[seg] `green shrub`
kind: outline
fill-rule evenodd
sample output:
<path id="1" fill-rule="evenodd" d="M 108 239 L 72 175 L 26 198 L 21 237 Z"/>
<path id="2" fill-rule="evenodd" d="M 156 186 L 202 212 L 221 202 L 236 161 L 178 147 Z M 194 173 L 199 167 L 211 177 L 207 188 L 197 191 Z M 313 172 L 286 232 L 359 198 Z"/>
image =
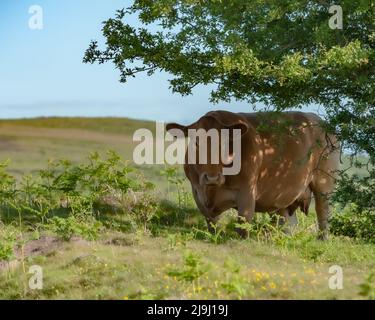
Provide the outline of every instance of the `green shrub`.
<path id="1" fill-rule="evenodd" d="M 106 158 L 101 158 L 98 153 L 91 154 L 85 163 L 75 164 L 67 160 L 49 161 L 45 169 L 41 170 L 36 175 L 25 175 L 18 181 L 6 171 L 8 162 L 0 163 L 0 196 L 1 210 L 7 213 L 7 217 L 16 219 L 21 228 L 31 228 L 36 225 L 49 228 L 66 240 L 70 239 L 73 235 L 78 235 L 90 240 L 96 239 L 103 224 L 95 219 L 103 214 L 115 212 L 122 214 L 137 227 L 141 226 L 145 228 L 154 215 L 157 209 L 157 203 L 153 193 L 153 184 L 145 180 L 142 174 L 119 157 L 115 152 L 109 151 Z M 8 256 L 10 251 L 5 241 L 1 248 L 4 256 Z"/>
<path id="2" fill-rule="evenodd" d="M 181 281 L 181 280 L 189 282 L 193 282 L 199 278 L 207 272 L 208 266 L 204 265 L 203 264 L 200 256 L 192 252 L 187 252 L 184 257 L 184 264 L 183 268 L 170 269 L 167 273 L 168 276 L 173 277 Z"/>
<path id="3" fill-rule="evenodd" d="M 10 261 L 14 256 L 14 250 L 16 243 L 17 235 L 17 231 L 12 227 L 6 227 L 1 224 L 0 225 L 0 261 Z"/>
<path id="4" fill-rule="evenodd" d="M 366 278 L 362 284 L 360 286 L 360 290 L 359 294 L 364 297 L 369 299 L 370 300 L 375 300 L 375 270 L 373 270 Z"/>
<path id="5" fill-rule="evenodd" d="M 257 239 L 258 241 L 263 240 L 271 239 L 276 235 L 280 234 L 282 229 L 278 224 L 278 217 L 268 214 L 262 213 L 260 214 L 256 214 L 250 224 L 243 221 L 243 223 L 235 223 L 234 227 L 245 232 L 249 237 Z"/>
<path id="6" fill-rule="evenodd" d="M 80 218 L 73 216 L 69 216 L 68 218 L 54 217 L 50 219 L 48 227 L 51 230 L 64 240 L 68 241 L 74 236 L 80 236 L 87 240 L 96 240 L 99 238 L 100 232 L 103 227 L 102 223 L 94 218 L 86 217 Z"/>
<path id="7" fill-rule="evenodd" d="M 368 211 L 359 210 L 357 206 L 353 204 L 350 204 L 345 207 L 340 209 L 337 205 L 334 209 L 333 213 L 330 219 L 330 228 L 332 233 L 336 235 L 340 235 L 363 240 L 370 242 L 375 243 L 375 212 L 367 210 Z"/>

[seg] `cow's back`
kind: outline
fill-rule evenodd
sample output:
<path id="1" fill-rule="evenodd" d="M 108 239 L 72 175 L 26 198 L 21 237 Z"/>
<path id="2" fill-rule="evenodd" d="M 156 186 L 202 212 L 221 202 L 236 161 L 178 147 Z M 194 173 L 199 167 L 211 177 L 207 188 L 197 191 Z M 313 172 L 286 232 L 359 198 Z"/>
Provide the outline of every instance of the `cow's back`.
<path id="1" fill-rule="evenodd" d="M 303 195 L 313 178 L 314 170 L 318 165 L 319 157 L 323 149 L 325 134 L 320 124 L 322 120 L 316 115 L 311 113 L 295 112 L 286 112 L 279 114 L 263 112 L 265 113 L 241 113 L 256 130 L 260 138 L 260 143 L 259 148 L 262 154 L 262 163 L 258 174 L 257 195 L 257 210 L 261 211 L 287 207 L 297 199 Z"/>

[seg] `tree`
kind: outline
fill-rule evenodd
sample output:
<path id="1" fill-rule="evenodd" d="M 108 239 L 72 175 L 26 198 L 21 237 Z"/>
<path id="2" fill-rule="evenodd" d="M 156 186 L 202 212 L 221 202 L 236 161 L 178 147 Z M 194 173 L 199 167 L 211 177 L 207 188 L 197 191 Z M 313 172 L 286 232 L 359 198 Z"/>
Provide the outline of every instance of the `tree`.
<path id="1" fill-rule="evenodd" d="M 92 42 L 85 55 L 84 62 L 95 63 L 113 62 L 120 71 L 122 83 L 141 72 L 151 75 L 159 69 L 171 75 L 170 85 L 172 90 L 183 95 L 191 94 L 194 87 L 201 84 L 215 84 L 215 88 L 211 93 L 212 102 L 242 100 L 253 104 L 260 102 L 277 111 L 312 104 L 324 106 L 327 130 L 337 133 L 344 150 L 352 152 L 352 165 L 359 167 L 367 166 L 368 173 L 365 177 L 351 176 L 343 172 L 339 185 L 340 191 L 335 199 L 344 203 L 350 201 L 365 209 L 375 209 L 375 105 L 374 81 L 375 33 L 374 29 L 375 5 L 372 0 L 343 0 L 339 1 L 277 0 L 137 0 L 127 9 L 119 10 L 115 18 L 106 21 L 102 30 L 106 40 L 106 49 L 100 50 L 96 41 Z M 331 29 L 329 21 L 332 16 L 328 9 L 335 4 L 339 4 L 343 12 L 343 29 Z M 137 28 L 125 23 L 128 15 L 138 15 L 142 26 Z M 357 155 L 365 155 L 365 161 L 358 161 Z"/>

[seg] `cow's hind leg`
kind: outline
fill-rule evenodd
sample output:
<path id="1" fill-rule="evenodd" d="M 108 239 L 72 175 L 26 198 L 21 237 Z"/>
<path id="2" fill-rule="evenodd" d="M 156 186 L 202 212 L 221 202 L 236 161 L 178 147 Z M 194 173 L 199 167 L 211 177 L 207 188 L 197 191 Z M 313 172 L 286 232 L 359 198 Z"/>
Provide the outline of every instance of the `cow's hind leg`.
<path id="1" fill-rule="evenodd" d="M 325 241 L 328 237 L 328 233 L 329 207 L 329 198 L 331 194 L 334 190 L 335 180 L 334 176 L 327 171 L 321 170 L 313 176 L 314 178 L 311 184 L 311 188 L 314 195 L 315 203 L 315 208 L 317 216 L 319 230 L 319 234 L 318 238 Z"/>
<path id="2" fill-rule="evenodd" d="M 325 240 L 328 236 L 329 205 L 329 198 L 334 190 L 337 171 L 339 164 L 339 159 L 340 155 L 339 150 L 339 145 L 335 138 L 327 135 L 326 138 L 327 142 L 326 146 L 320 155 L 317 166 L 314 171 L 310 187 L 314 195 L 315 201 L 315 206 L 319 229 L 319 239 Z"/>
<path id="3" fill-rule="evenodd" d="M 326 240 L 328 237 L 328 230 L 329 208 L 329 204 L 328 195 L 325 193 L 320 192 L 316 191 L 318 192 L 314 192 L 315 202 L 315 207 L 317 215 L 318 225 L 319 229 L 319 233 L 318 238 L 322 240 Z"/>

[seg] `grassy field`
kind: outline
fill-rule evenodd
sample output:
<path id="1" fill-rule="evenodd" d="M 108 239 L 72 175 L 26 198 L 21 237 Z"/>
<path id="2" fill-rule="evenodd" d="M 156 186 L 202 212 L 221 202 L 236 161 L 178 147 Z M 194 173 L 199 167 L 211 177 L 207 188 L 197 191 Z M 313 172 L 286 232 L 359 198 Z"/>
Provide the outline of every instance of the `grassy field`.
<path id="1" fill-rule="evenodd" d="M 72 217 L 62 209 L 46 216 L 43 222 L 31 211 L 20 211 L 3 206 L 0 213 L 0 298 L 5 299 L 198 299 L 366 299 L 375 296 L 375 285 L 370 273 L 375 271 L 375 245 L 344 237 L 332 236 L 327 242 L 316 241 L 315 213 L 311 212 L 307 217 L 299 213 L 299 226 L 290 236 L 270 224 L 267 216 L 260 216 L 251 231 L 249 239 L 240 239 L 233 230 L 235 217 L 234 212 L 227 212 L 215 235 L 208 234 L 203 219 L 193 203 L 186 181 L 174 183 L 181 175 L 181 169 L 169 181 L 161 173 L 163 166 L 138 168 L 144 177 L 155 184 L 154 194 L 157 202 L 144 201 L 136 211 L 127 208 L 129 200 L 122 202 L 120 209 L 97 209 L 89 220 L 81 220 L 80 212 Z M 69 159 L 75 164 L 87 162 L 88 154 L 97 150 L 103 157 L 107 150 L 114 150 L 124 159 L 131 159 L 133 149 L 132 134 L 137 127 L 153 129 L 154 123 L 124 119 L 49 118 L 26 120 L 0 120 L 0 162 L 10 160 L 8 170 L 20 183 L 24 174 L 38 174 L 38 170 L 44 169 L 49 159 Z M 29 266 L 37 265 L 43 267 L 43 290 L 32 290 L 29 286 Z M 335 265 L 341 267 L 343 272 L 343 290 L 329 289 L 330 268 Z M 141 218 L 132 216 L 134 212 L 151 214 Z M 54 215 L 62 219 L 54 221 Z"/>

